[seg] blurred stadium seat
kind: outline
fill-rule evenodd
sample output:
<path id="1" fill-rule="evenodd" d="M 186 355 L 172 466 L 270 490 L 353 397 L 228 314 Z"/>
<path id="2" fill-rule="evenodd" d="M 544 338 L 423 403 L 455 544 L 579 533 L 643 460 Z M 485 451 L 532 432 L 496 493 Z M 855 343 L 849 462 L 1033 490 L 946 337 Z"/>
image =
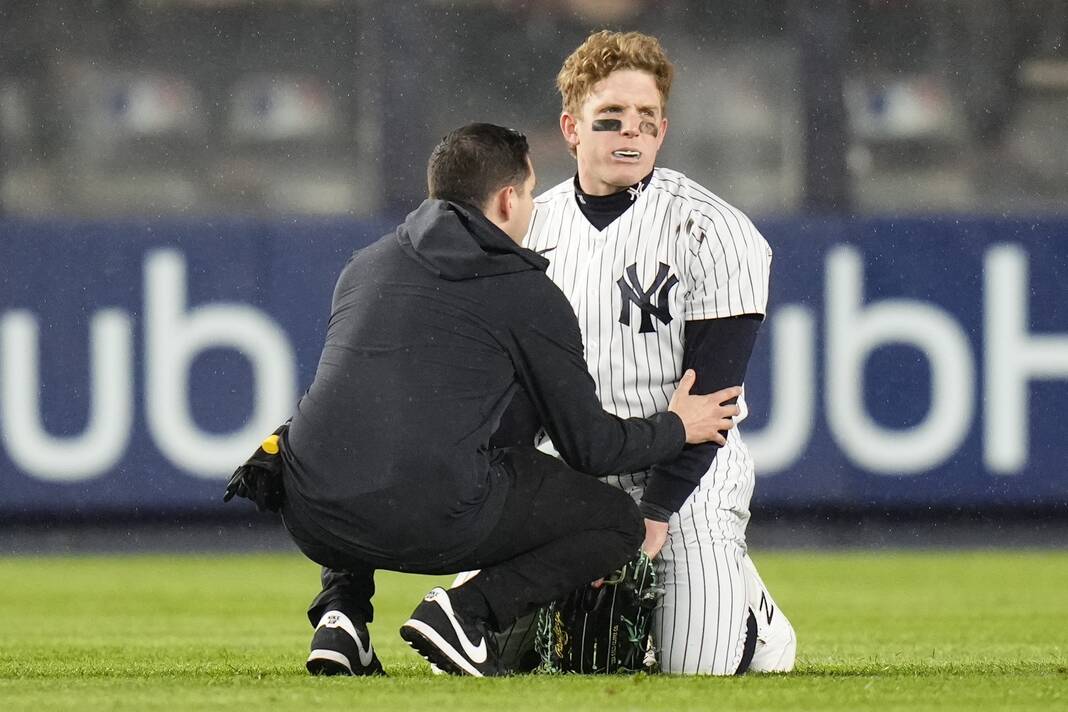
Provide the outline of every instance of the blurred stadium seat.
<path id="1" fill-rule="evenodd" d="M 864 212 L 889 213 L 909 205 L 909 212 L 942 212 L 967 210 L 973 197 L 967 163 L 967 129 L 964 118 L 949 88 L 934 72 L 911 74 L 893 74 L 850 77 L 845 84 L 845 98 L 850 120 L 851 136 L 849 159 L 858 207 Z"/>
<path id="2" fill-rule="evenodd" d="M 794 89 L 798 83 L 797 57 L 792 45 L 782 40 L 754 39 L 711 49 L 685 43 L 674 53 L 679 73 L 671 97 L 669 137 L 664 149 L 665 165 L 687 165 L 686 172 L 710 185 L 725 198 L 759 214 L 794 212 L 799 208 L 801 147 L 800 106 Z"/>
<path id="3" fill-rule="evenodd" d="M 349 154 L 343 134 L 345 125 L 339 100 L 325 79 L 310 75 L 258 73 L 236 78 L 229 93 L 226 151 L 212 164 L 213 183 L 231 203 L 242 200 L 242 196 L 254 199 L 264 211 L 274 214 L 303 213 L 314 214 L 363 213 L 372 206 L 361 201 L 354 167 L 355 157 Z"/>
<path id="4" fill-rule="evenodd" d="M 112 69 L 92 60 L 70 67 L 64 103 L 69 108 L 70 126 L 69 148 L 62 158 L 70 184 L 70 197 L 75 211 L 87 215 L 197 213 L 205 200 L 201 183 L 197 179 L 198 161 L 209 127 L 199 92 L 189 80 L 178 75 L 151 71 Z"/>
<path id="5" fill-rule="evenodd" d="M 672 131 L 663 158 L 756 215 L 799 212 L 813 187 L 805 146 L 826 127 L 809 124 L 802 100 L 822 79 L 804 75 L 797 11 L 807 3 L 777 0 L 756 4 L 631 0 L 625 3 L 570 0 L 547 2 L 407 0 L 388 4 L 334 0 L 118 0 L 99 2 L 9 0 L 0 10 L 0 210 L 12 215 L 343 214 L 365 217 L 401 211 L 422 193 L 422 158 L 444 130 L 477 118 L 516 125 L 530 135 L 544 186 L 566 177 L 573 165 L 559 143 L 552 78 L 562 58 L 586 32 L 606 24 L 659 35 L 681 69 L 671 100 Z M 840 148 L 848 160 L 849 213 L 896 213 L 1061 211 L 1068 202 L 1067 11 L 1063 0 L 913 0 L 851 3 L 845 15 L 842 94 L 850 118 Z"/>
<path id="6" fill-rule="evenodd" d="M 52 211 L 57 202 L 50 174 L 32 150 L 34 133 L 30 91 L 26 82 L 9 77 L 0 79 L 0 167 L 0 206 L 6 206 L 9 211 L 21 214 L 43 214 Z"/>

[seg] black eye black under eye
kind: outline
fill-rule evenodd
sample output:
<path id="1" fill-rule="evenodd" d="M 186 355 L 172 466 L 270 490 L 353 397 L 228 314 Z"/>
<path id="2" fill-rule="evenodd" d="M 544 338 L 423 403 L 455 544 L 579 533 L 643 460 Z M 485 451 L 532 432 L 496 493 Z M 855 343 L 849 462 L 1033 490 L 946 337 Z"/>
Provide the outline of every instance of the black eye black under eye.
<path id="1" fill-rule="evenodd" d="M 596 119 L 591 124 L 592 131 L 618 132 L 622 130 L 622 121 L 618 119 Z"/>

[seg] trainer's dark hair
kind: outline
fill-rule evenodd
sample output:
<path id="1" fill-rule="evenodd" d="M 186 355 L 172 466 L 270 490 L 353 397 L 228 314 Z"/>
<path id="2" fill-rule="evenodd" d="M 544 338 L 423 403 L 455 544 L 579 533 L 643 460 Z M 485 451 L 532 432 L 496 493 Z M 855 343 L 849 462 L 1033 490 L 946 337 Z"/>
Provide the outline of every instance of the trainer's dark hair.
<path id="1" fill-rule="evenodd" d="M 530 172 L 528 159 L 529 149 L 526 137 L 520 131 L 485 123 L 471 123 L 449 133 L 434 149 L 429 160 L 427 172 L 429 194 L 432 198 L 466 203 L 481 208 L 501 188 L 514 185 L 521 194 Z"/>

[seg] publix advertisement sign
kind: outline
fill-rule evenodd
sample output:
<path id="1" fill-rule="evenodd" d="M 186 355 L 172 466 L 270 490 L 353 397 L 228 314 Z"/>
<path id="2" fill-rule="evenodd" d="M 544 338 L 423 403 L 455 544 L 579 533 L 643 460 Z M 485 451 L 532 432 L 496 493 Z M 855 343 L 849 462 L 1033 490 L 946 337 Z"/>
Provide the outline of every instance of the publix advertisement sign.
<path id="1" fill-rule="evenodd" d="M 745 384 L 751 415 L 740 427 L 758 465 L 757 503 L 784 506 L 1058 505 L 1068 497 L 1068 221 L 946 219 L 891 221 L 755 221 L 774 248 L 771 304 Z M 0 221 L 0 513 L 13 515 L 215 510 L 226 476 L 290 411 L 315 372 L 335 277 L 351 251 L 376 240 L 390 226 L 353 221 L 133 223 L 32 223 Z"/>

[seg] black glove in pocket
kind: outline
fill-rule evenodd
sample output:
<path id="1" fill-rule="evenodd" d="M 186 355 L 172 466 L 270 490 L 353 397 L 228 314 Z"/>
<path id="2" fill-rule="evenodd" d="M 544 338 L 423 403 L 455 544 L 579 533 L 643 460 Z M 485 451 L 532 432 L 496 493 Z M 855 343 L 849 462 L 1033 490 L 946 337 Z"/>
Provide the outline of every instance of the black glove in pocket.
<path id="1" fill-rule="evenodd" d="M 283 461 L 281 453 L 282 442 L 281 437 L 288 428 L 288 421 L 266 438 L 248 460 L 236 469 L 227 484 L 223 499 L 226 503 L 236 496 L 253 501 L 260 512 L 280 512 L 285 496 L 282 473 Z"/>

